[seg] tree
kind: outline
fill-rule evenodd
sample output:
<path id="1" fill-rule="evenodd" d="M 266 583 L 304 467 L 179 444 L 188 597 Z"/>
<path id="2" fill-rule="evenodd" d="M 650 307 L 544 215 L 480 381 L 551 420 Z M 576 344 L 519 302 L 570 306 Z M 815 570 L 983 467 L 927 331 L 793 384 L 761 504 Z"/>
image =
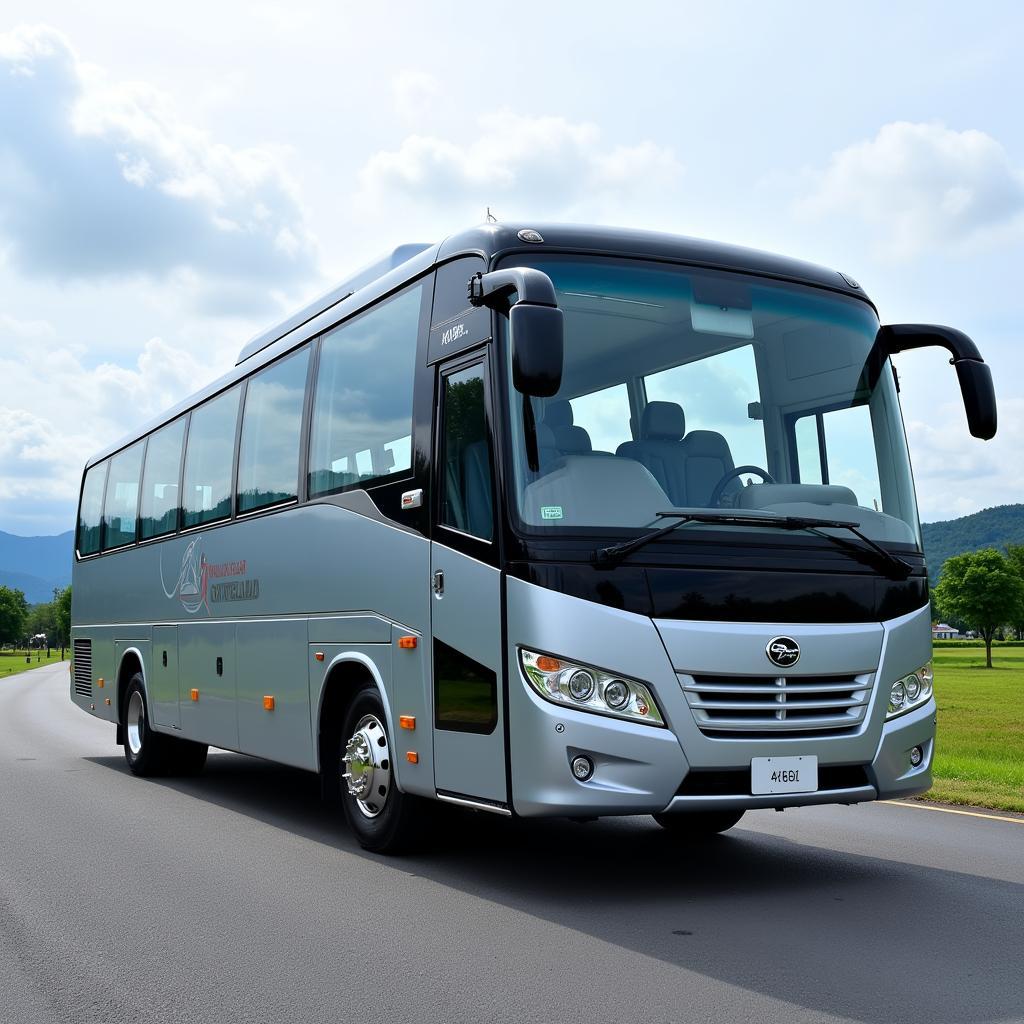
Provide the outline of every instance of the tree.
<path id="1" fill-rule="evenodd" d="M 25 631 L 29 637 L 41 634 L 46 634 L 48 646 L 56 642 L 57 629 L 56 618 L 56 610 L 53 602 L 43 602 L 30 607 L 25 627 Z"/>
<path id="2" fill-rule="evenodd" d="M 1008 543 L 1006 546 L 1008 563 L 1024 582 L 1024 544 L 1018 544 Z M 1024 599 L 1019 604 L 1016 615 L 1011 620 L 1017 640 L 1024 640 Z"/>
<path id="3" fill-rule="evenodd" d="M 0 644 L 5 643 L 17 644 L 25 637 L 25 626 L 28 615 L 28 606 L 24 593 L 20 590 L 14 589 L 4 586 L 0 586 Z"/>
<path id="4" fill-rule="evenodd" d="M 986 667 L 992 668 L 991 644 L 996 631 L 1017 615 L 1024 596 L 1024 583 L 1001 552 L 992 547 L 955 556 L 945 562 L 936 592 L 941 608 L 954 617 L 961 618 L 979 632 L 986 644 Z"/>
<path id="5" fill-rule="evenodd" d="M 54 605 L 55 611 L 55 618 L 59 642 L 62 648 L 70 642 L 72 588 L 69 586 L 55 593 Z"/>

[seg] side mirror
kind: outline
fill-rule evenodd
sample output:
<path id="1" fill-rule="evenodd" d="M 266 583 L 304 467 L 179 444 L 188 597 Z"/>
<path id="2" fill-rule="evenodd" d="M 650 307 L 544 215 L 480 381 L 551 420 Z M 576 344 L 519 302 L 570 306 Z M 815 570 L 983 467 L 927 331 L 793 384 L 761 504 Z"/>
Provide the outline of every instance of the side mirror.
<path id="1" fill-rule="evenodd" d="M 564 320 L 562 311 L 558 308 L 553 284 L 547 275 L 537 269 L 512 267 L 474 276 L 469 283 L 469 299 L 473 306 L 505 307 L 513 294 L 517 296 L 509 309 L 513 385 L 521 394 L 539 397 L 550 397 L 556 394 L 561 386 L 564 342 Z"/>
<path id="2" fill-rule="evenodd" d="M 984 361 L 974 342 L 964 333 L 955 329 L 937 325 L 904 324 L 883 326 L 879 332 L 879 340 L 888 355 L 911 349 L 936 346 L 946 348 L 952 355 L 951 363 L 956 369 L 970 432 L 975 437 L 988 440 L 995 436 L 997 427 L 997 410 L 991 371 Z"/>

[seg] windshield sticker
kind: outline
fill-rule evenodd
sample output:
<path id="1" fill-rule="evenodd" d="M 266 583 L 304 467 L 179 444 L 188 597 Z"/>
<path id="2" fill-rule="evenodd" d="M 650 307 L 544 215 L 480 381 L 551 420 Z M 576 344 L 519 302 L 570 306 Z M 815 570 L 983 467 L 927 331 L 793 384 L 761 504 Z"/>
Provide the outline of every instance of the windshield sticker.
<path id="1" fill-rule="evenodd" d="M 563 510 L 561 506 L 541 506 L 541 517 L 545 520 L 559 520 L 563 518 Z"/>

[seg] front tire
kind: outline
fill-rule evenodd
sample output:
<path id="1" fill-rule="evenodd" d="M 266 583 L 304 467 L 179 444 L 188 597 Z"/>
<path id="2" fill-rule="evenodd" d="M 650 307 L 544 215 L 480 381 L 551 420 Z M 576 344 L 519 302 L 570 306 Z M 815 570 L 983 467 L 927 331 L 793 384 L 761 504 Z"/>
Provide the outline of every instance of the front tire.
<path id="1" fill-rule="evenodd" d="M 708 811 L 688 813 L 661 813 L 653 815 L 655 821 L 669 832 L 694 839 L 706 838 L 729 830 L 739 822 L 745 813 L 742 809 L 737 811 Z"/>
<path id="2" fill-rule="evenodd" d="M 400 791 L 395 781 L 391 742 L 387 729 L 385 711 L 378 691 L 371 686 L 358 691 L 345 713 L 331 768 L 337 778 L 337 789 L 348 824 L 362 847 L 373 852 L 396 853 L 408 850 L 421 835 L 423 819 L 423 801 Z"/>

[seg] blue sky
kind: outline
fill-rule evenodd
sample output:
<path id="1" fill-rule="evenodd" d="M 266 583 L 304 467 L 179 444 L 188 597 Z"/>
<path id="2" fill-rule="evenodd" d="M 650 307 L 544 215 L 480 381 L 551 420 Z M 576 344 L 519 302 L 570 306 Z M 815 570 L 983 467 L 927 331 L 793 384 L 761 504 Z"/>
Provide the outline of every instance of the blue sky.
<path id="1" fill-rule="evenodd" d="M 488 204 L 504 219 L 588 221 L 654 228 L 761 247 L 841 268 L 863 282 L 887 321 L 945 322 L 971 333 L 993 367 L 1000 404 L 1000 435 L 988 445 L 968 437 L 952 370 L 937 350 L 899 356 L 904 405 L 923 519 L 946 518 L 1024 497 L 1021 269 L 1024 265 L 1024 73 L 1019 56 L 1024 6 L 1016 2 L 964 4 L 518 3 L 513 10 L 475 4 L 193 3 L 154 5 L 7 0 L 0 23 L 0 529 L 28 534 L 70 529 L 81 466 L 87 456 L 227 369 L 250 334 L 401 241 L 432 240 L 480 220 Z"/>

